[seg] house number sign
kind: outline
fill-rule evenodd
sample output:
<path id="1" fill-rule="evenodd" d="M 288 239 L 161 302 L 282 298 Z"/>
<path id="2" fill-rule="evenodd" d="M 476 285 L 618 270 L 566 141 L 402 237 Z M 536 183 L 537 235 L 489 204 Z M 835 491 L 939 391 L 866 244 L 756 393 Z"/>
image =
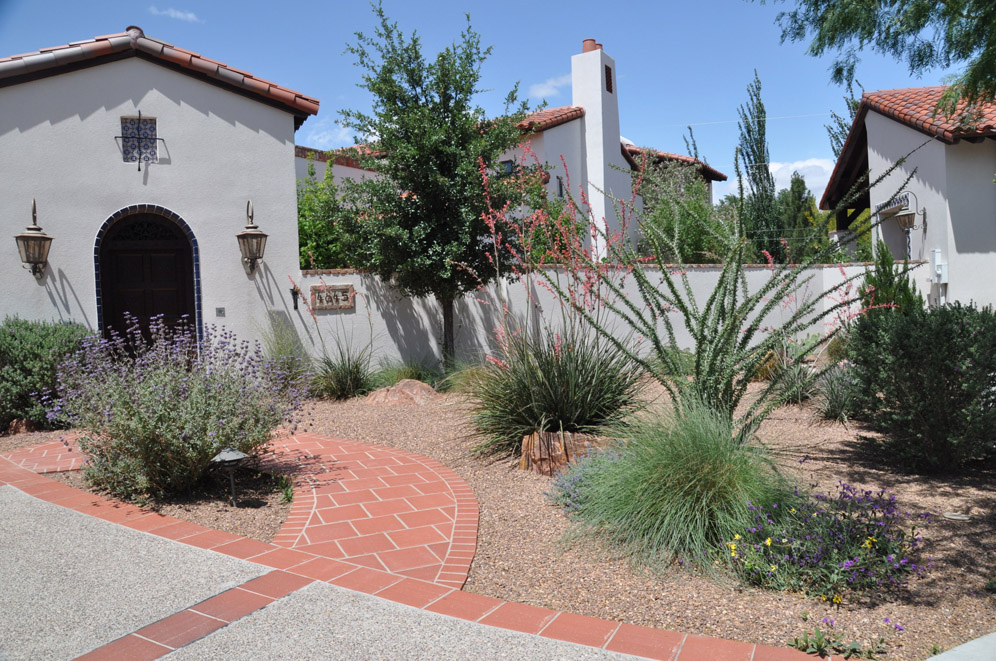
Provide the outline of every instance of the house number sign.
<path id="1" fill-rule="evenodd" d="M 355 308 L 355 291 L 352 284 L 345 285 L 314 285 L 310 286 L 311 304 L 312 308 L 317 311 L 326 310 L 342 310 Z"/>

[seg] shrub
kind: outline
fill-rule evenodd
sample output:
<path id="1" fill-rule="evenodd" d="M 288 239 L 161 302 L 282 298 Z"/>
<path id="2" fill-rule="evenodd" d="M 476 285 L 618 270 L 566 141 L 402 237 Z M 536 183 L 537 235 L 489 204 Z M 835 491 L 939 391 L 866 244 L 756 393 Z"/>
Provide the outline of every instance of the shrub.
<path id="1" fill-rule="evenodd" d="M 626 431 L 626 441 L 618 447 L 619 457 L 599 455 L 574 467 L 556 483 L 554 499 L 571 506 L 580 531 L 621 546 L 652 565 L 677 557 L 706 567 L 724 542 L 751 525 L 753 514 L 750 503 L 775 503 L 789 491 L 785 481 L 774 469 L 762 449 L 739 441 L 729 418 L 703 404 L 687 402 L 679 414 L 647 416 L 633 421 Z"/>
<path id="2" fill-rule="evenodd" d="M 774 589 L 800 591 L 835 604 L 840 604 L 848 593 L 858 593 L 905 585 L 910 577 L 922 575 L 927 568 L 917 560 L 923 544 L 915 523 L 928 521 L 928 516 L 914 517 L 900 511 L 894 495 L 884 492 L 861 491 L 841 482 L 834 497 L 818 494 L 812 500 L 798 497 L 766 505 L 757 503 L 750 506 L 753 522 L 726 540 L 726 547 L 734 568 L 746 583 Z"/>
<path id="3" fill-rule="evenodd" d="M 914 288 L 908 276 L 909 267 L 904 263 L 903 267 L 897 267 L 893 256 L 887 245 L 882 239 L 876 245 L 876 253 L 873 271 L 866 269 L 861 300 L 862 308 L 869 308 L 885 306 L 896 309 L 906 315 L 924 308 L 924 302 L 921 296 Z"/>
<path id="4" fill-rule="evenodd" d="M 472 385 L 473 424 L 482 440 L 476 449 L 482 453 L 512 453 L 520 447 L 524 435 L 539 431 L 587 432 L 620 419 L 634 409 L 641 370 L 613 345 L 573 326 L 563 334 L 546 332 L 538 339 L 533 339 L 523 332 L 507 335 L 501 344 L 499 357 L 489 357 L 482 374 Z"/>
<path id="5" fill-rule="evenodd" d="M 0 432 L 6 429 L 14 419 L 23 418 L 41 426 L 50 426 L 45 407 L 40 399 L 55 389 L 58 364 L 68 355 L 77 350 L 88 331 L 80 324 L 32 321 L 7 316 L 0 327 Z"/>
<path id="6" fill-rule="evenodd" d="M 484 364 L 476 362 L 462 362 L 458 361 L 456 365 L 445 371 L 445 375 L 435 386 L 438 391 L 468 394 L 472 393 L 477 382 L 486 376 L 487 372 Z"/>
<path id="7" fill-rule="evenodd" d="M 275 427 L 291 415 L 297 404 L 297 391 L 280 387 L 286 381 L 278 368 L 264 360 L 261 347 L 238 341 L 231 332 L 209 328 L 200 344 L 191 330 L 167 328 L 160 319 L 152 319 L 149 342 L 144 340 L 136 323 L 125 338 L 114 336 L 110 341 L 91 337 L 85 339 L 81 350 L 59 367 L 58 398 L 49 415 L 84 430 L 79 444 L 87 459 L 84 476 L 94 485 L 126 499 L 160 498 L 189 491 L 209 470 L 211 457 L 230 446 L 257 458 L 265 448 Z"/>
<path id="8" fill-rule="evenodd" d="M 804 362 L 794 362 L 784 367 L 776 377 L 778 385 L 776 389 L 777 396 L 780 401 L 789 403 L 800 404 L 810 399 L 814 394 L 815 385 L 813 373 Z"/>
<path id="9" fill-rule="evenodd" d="M 906 315 L 886 310 L 875 310 L 859 319 L 854 330 L 851 345 L 858 378 L 857 408 L 861 415 L 886 432 L 885 449 L 900 465 L 916 471 L 931 472 L 955 469 L 973 461 L 996 456 L 993 440 L 996 436 L 996 316 L 993 311 L 955 304 L 946 307 L 912 311 Z"/>
<path id="10" fill-rule="evenodd" d="M 815 385 L 816 398 L 815 403 L 817 412 L 823 419 L 836 422 L 846 423 L 851 415 L 854 405 L 854 397 L 857 386 L 852 366 L 848 363 L 839 363 L 832 366 L 819 377 Z"/>
<path id="11" fill-rule="evenodd" d="M 405 379 L 411 379 L 420 381 L 435 387 L 443 378 L 443 372 L 438 366 L 434 366 L 426 362 L 414 360 L 388 361 L 382 364 L 378 370 L 371 375 L 375 388 L 392 386 Z"/>
<path id="12" fill-rule="evenodd" d="M 363 395 L 374 389 L 375 385 L 373 371 L 371 367 L 371 351 L 369 345 L 357 351 L 350 342 L 341 341 L 337 337 L 335 353 L 325 353 L 318 359 L 311 385 L 312 394 L 321 398 L 343 400 Z"/>
<path id="13" fill-rule="evenodd" d="M 281 374 L 285 375 L 288 382 L 285 387 L 293 386 L 298 387 L 302 381 L 308 378 L 311 365 L 311 360 L 291 322 L 284 316 L 270 312 L 268 324 L 259 331 L 266 359 L 277 366 Z"/>
<path id="14" fill-rule="evenodd" d="M 596 450 L 583 457 L 576 463 L 569 466 L 568 470 L 564 470 L 557 474 L 550 491 L 546 494 L 553 502 L 566 510 L 569 514 L 573 514 L 582 508 L 587 503 L 590 492 L 588 488 L 589 483 L 597 473 L 604 469 L 606 464 L 618 461 L 622 455 L 618 448 L 608 448 L 600 450 Z"/>

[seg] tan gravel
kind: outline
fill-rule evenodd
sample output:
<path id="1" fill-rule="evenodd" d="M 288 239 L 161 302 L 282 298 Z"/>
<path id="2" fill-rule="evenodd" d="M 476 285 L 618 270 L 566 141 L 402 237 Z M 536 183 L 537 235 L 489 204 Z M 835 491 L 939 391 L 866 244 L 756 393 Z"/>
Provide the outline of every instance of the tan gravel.
<path id="1" fill-rule="evenodd" d="M 861 436 L 874 436 L 860 426 L 817 424 L 809 407 L 783 407 L 763 424 L 759 436 L 772 450 L 783 469 L 826 492 L 842 481 L 868 488 L 886 487 L 895 491 L 904 511 L 969 512 L 970 522 L 953 522 L 940 517 L 923 533 L 935 565 L 932 573 L 900 594 L 834 608 L 803 596 L 740 587 L 731 579 L 703 577 L 690 570 L 672 566 L 662 577 L 635 570 L 626 559 L 585 542 L 563 543 L 571 522 L 545 497 L 551 479 L 516 470 L 511 460 L 491 461 L 473 457 L 467 404 L 459 395 L 440 395 L 424 405 L 374 405 L 360 399 L 343 402 L 313 402 L 306 416 L 306 429 L 332 436 L 381 444 L 422 454 L 450 466 L 472 487 L 481 507 L 478 549 L 465 590 L 503 599 L 670 630 L 775 645 L 820 626 L 822 618 L 833 618 L 837 635 L 864 644 L 885 636 L 888 659 L 914 661 L 996 630 L 996 598 L 982 589 L 987 579 L 996 575 L 996 474 L 976 471 L 957 478 L 908 476 L 892 472 L 866 451 Z M 207 525 L 214 525 L 203 512 L 169 513 Z M 252 511 L 256 517 L 273 507 Z"/>
<path id="2" fill-rule="evenodd" d="M 782 407 L 761 427 L 760 438 L 773 449 L 784 469 L 826 490 L 841 480 L 870 489 L 883 486 L 893 489 L 905 510 L 938 512 L 970 508 L 974 518 L 966 524 L 940 519 L 924 533 L 935 561 L 934 572 L 897 598 L 833 608 L 803 596 L 744 588 L 723 577 L 709 579 L 675 566 L 660 577 L 635 570 L 626 560 L 587 543 L 564 544 L 563 537 L 571 522 L 545 498 L 551 479 L 515 470 L 512 460 L 490 461 L 472 457 L 466 404 L 458 395 L 442 395 L 422 406 L 375 406 L 359 400 L 315 403 L 309 415 L 313 432 L 396 447 L 431 457 L 453 468 L 472 487 L 481 507 L 479 546 L 465 590 L 503 599 L 670 630 L 775 645 L 818 627 L 824 617 L 835 619 L 834 630 L 848 641 L 867 643 L 884 636 L 890 660 L 926 659 L 935 647 L 945 650 L 996 629 L 996 599 L 983 590 L 986 579 L 996 574 L 996 493 L 993 473 L 973 473 L 960 478 L 926 478 L 894 475 L 861 451 L 858 436 L 869 433 L 860 427 L 815 424 L 810 408 Z"/>

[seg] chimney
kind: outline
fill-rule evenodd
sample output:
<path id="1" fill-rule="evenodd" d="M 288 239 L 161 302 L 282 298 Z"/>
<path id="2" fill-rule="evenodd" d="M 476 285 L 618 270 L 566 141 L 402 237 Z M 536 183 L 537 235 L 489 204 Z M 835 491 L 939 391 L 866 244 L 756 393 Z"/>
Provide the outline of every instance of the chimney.
<path id="1" fill-rule="evenodd" d="M 629 168 L 621 153 L 618 96 L 618 78 L 616 74 L 614 61 L 595 39 L 584 39 L 581 53 L 572 56 L 572 105 L 584 108 L 584 151 L 585 171 L 583 175 L 588 187 L 587 193 L 593 216 L 598 221 L 605 219 L 605 229 L 610 233 L 617 231 L 619 226 L 613 205 L 605 198 L 610 195 L 625 199 L 632 189 L 628 176 L 616 171 L 614 167 Z M 597 251 L 599 246 L 592 245 L 593 251 Z"/>

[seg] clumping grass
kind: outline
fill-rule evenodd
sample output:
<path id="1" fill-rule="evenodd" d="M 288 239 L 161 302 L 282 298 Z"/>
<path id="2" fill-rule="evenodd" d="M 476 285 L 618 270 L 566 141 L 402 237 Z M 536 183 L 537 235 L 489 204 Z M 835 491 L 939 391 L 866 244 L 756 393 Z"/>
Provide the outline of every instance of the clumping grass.
<path id="1" fill-rule="evenodd" d="M 837 364 L 830 368 L 820 376 L 815 385 L 816 395 L 815 402 L 816 410 L 822 419 L 837 422 L 846 423 L 850 416 L 853 406 L 854 395 L 857 387 L 857 380 L 851 372 L 852 368 L 844 364 Z"/>
<path id="2" fill-rule="evenodd" d="M 371 350 L 369 345 L 361 349 L 357 349 L 349 342 L 337 339 L 334 353 L 326 352 L 317 362 L 311 385 L 311 393 L 318 398 L 342 400 L 367 394 L 376 386 L 371 365 Z"/>
<path id="3" fill-rule="evenodd" d="M 438 365 L 434 365 L 426 361 L 410 360 L 399 361 L 395 360 L 383 362 L 378 370 L 372 375 L 376 388 L 392 386 L 405 379 L 412 379 L 426 383 L 434 387 L 443 380 L 444 374 Z"/>
<path id="4" fill-rule="evenodd" d="M 535 339 L 522 332 L 505 338 L 499 356 L 490 356 L 481 374 L 472 382 L 473 422 L 481 441 L 475 450 L 485 454 L 507 454 L 518 450 L 524 436 L 538 431 L 590 432 L 620 419 L 637 407 L 636 398 L 642 371 L 619 350 L 608 342 L 580 329 L 571 329 L 562 334 L 547 332 Z"/>
<path id="5" fill-rule="evenodd" d="M 477 382 L 486 376 L 487 370 L 484 364 L 480 362 L 459 362 L 447 371 L 444 377 L 435 386 L 438 391 L 466 394 L 472 393 Z"/>
<path id="6" fill-rule="evenodd" d="M 676 558 L 707 568 L 727 540 L 750 525 L 753 517 L 752 504 L 773 503 L 790 492 L 788 484 L 774 468 L 761 448 L 737 442 L 732 421 L 702 403 L 687 402 L 678 413 L 646 415 L 634 419 L 622 430 L 626 439 L 617 448 L 618 456 L 597 454 L 572 469 L 556 483 L 554 499 L 572 508 L 577 527 L 574 534 L 588 534 L 630 551 L 636 560 L 652 567 Z M 579 473 L 585 478 L 575 483 L 573 475 Z"/>

